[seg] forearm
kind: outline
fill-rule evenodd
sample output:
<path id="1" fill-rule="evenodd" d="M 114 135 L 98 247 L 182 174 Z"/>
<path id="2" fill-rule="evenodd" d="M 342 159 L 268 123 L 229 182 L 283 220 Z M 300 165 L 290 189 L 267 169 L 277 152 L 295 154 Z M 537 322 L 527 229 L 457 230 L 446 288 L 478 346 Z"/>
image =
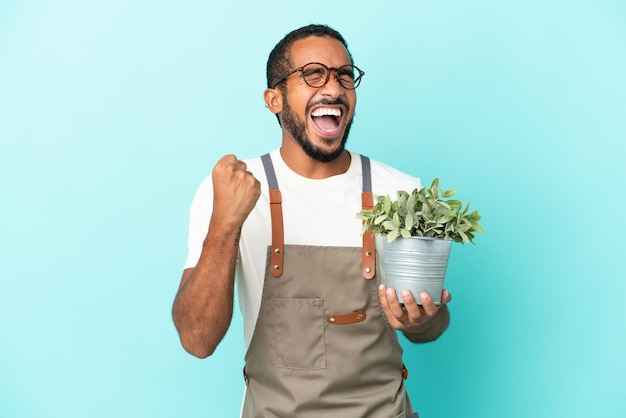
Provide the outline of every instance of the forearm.
<path id="1" fill-rule="evenodd" d="M 424 328 L 416 331 L 417 332 L 403 332 L 406 338 L 415 343 L 424 343 L 436 340 L 447 328 L 450 322 L 450 313 L 446 304 L 438 310 L 436 315 L 432 319 L 432 320 L 425 324 Z"/>
<path id="2" fill-rule="evenodd" d="M 173 317 L 182 345 L 188 352 L 197 357 L 204 358 L 212 354 L 228 329 L 232 318 L 234 294 L 234 276 L 238 249 L 239 233 L 240 227 L 219 227 L 211 226 L 205 240 L 200 258 L 196 267 L 185 271 L 173 308 Z"/>

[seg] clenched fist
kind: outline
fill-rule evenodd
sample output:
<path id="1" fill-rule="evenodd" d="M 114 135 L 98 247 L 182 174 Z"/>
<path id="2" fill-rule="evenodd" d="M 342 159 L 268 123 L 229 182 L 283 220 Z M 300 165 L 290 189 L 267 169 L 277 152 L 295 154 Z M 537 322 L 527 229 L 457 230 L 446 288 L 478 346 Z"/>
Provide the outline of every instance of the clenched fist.
<path id="1" fill-rule="evenodd" d="M 233 227 L 239 228 L 243 224 L 247 217 L 254 207 L 261 193 L 260 182 L 248 171 L 245 163 L 237 159 L 233 154 L 222 157 L 213 168 L 212 177 L 214 190 L 213 217 L 226 224 L 232 224 Z"/>

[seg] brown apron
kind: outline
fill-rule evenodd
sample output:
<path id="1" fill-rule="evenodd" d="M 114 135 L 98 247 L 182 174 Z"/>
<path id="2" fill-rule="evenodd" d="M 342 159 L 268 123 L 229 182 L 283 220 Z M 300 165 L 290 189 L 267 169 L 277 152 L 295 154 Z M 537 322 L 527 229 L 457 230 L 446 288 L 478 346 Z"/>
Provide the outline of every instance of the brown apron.
<path id="1" fill-rule="evenodd" d="M 380 305 L 378 294 L 379 274 L 373 263 L 373 237 L 363 238 L 367 250 L 357 247 L 330 247 L 299 245 L 283 245 L 282 214 L 279 191 L 270 157 L 266 155 L 263 160 L 270 187 L 272 211 L 272 245 L 268 250 L 265 278 L 260 310 L 252 339 L 246 355 L 245 377 L 247 385 L 242 414 L 243 418 L 309 418 L 390 418 L 405 417 L 412 411 L 403 380 L 402 350 L 395 331 L 388 323 Z M 371 204 L 371 180 L 369 160 L 363 157 L 364 196 L 369 192 L 369 198 L 364 200 L 364 206 Z"/>

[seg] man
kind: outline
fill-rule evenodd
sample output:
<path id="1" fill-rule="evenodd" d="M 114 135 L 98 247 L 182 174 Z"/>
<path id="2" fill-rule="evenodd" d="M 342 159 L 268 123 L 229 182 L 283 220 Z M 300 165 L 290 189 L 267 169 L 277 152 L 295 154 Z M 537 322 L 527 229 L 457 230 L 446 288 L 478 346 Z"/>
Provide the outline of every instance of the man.
<path id="1" fill-rule="evenodd" d="M 408 291 L 403 291 L 404 306 L 399 303 L 395 290 L 380 285 L 370 233 L 361 237 L 361 224 L 355 214 L 370 203 L 372 194 L 395 194 L 395 190 L 421 187 L 418 179 L 344 149 L 356 106 L 356 90 L 364 73 L 354 65 L 345 41 L 339 33 L 324 25 L 312 25 L 293 31 L 278 43 L 268 58 L 265 106 L 277 116 L 282 130 L 282 146 L 265 156 L 244 162 L 229 154 L 220 159 L 195 196 L 190 217 L 189 253 L 173 309 L 173 317 L 184 349 L 201 359 L 212 354 L 229 327 L 233 309 L 234 281 L 236 276 L 247 350 L 245 365 L 246 389 L 242 417 L 403 417 L 412 412 L 403 381 L 402 351 L 395 330 L 400 330 L 412 342 L 427 342 L 438 338 L 450 322 L 446 304 L 452 297 L 444 289 L 441 305 L 435 305 L 428 294 L 417 295 L 420 305 Z"/>

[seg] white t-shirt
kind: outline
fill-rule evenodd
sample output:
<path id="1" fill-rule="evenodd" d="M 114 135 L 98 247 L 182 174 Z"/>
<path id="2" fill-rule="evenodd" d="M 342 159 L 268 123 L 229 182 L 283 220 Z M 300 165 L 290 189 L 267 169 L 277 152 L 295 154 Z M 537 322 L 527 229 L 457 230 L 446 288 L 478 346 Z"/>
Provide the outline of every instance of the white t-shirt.
<path id="1" fill-rule="evenodd" d="M 284 162 L 278 149 L 270 152 L 282 198 L 282 204 L 285 244 L 302 245 L 361 247 L 362 243 L 361 222 L 355 215 L 361 210 L 362 174 L 360 155 L 351 152 L 351 165 L 346 173 L 323 179 L 311 179 L 303 177 L 292 171 Z M 245 161 L 247 168 L 261 183 L 261 196 L 243 226 L 236 275 L 239 304 L 244 320 L 244 331 L 246 350 L 250 343 L 260 307 L 266 263 L 267 248 L 271 243 L 271 224 L 268 186 L 261 157 Z M 184 268 L 196 267 L 207 232 L 212 210 L 213 187 L 210 175 L 200 184 L 191 206 L 188 245 L 189 250 Z M 377 161 L 371 160 L 372 190 L 374 196 L 388 194 L 395 199 L 397 189 L 411 192 L 415 188 L 421 188 L 420 180 Z"/>

